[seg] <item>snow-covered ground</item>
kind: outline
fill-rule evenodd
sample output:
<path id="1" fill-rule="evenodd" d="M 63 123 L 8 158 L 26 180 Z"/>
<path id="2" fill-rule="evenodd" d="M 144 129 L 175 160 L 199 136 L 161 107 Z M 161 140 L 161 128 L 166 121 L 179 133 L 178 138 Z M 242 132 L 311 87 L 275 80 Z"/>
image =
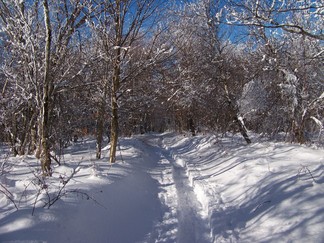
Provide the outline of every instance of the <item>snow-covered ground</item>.
<path id="1" fill-rule="evenodd" d="M 89 138 L 66 149 L 61 166 L 55 166 L 53 177 L 44 179 L 39 176 L 39 165 L 33 156 L 10 157 L 5 147 L 0 147 L 1 184 L 0 189 L 0 242 L 109 242 L 113 243 L 142 242 L 306 242 L 324 242 L 324 148 L 312 148 L 299 145 L 265 141 L 255 138 L 252 144 L 246 145 L 242 138 L 234 136 L 222 138 L 212 135 L 192 137 L 168 133 L 145 135 L 121 139 L 118 154 L 118 163 L 110 165 L 107 157 L 95 161 L 95 142 Z"/>

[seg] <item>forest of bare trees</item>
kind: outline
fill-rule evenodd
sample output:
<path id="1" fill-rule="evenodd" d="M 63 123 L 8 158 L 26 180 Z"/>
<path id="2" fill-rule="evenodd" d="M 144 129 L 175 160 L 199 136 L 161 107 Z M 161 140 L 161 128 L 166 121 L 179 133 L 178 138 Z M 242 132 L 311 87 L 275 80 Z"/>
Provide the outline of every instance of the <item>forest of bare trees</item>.
<path id="1" fill-rule="evenodd" d="M 324 51 L 323 47 L 324 33 L 324 6 L 321 0 L 294 1 L 270 0 L 247 1 L 225 0 L 170 1 L 156 0 L 95 0 L 91 1 L 75 0 L 0 0 L 0 142 L 9 144 L 14 155 L 34 154 L 40 159 L 42 172 L 50 176 L 52 162 L 59 162 L 60 151 L 78 136 L 93 135 L 97 140 L 97 159 L 101 157 L 104 136 L 110 135 L 110 162 L 115 162 L 119 136 L 128 136 L 139 133 L 173 131 L 190 131 L 191 135 L 204 131 L 224 134 L 228 132 L 241 132 L 247 143 L 251 143 L 248 132 L 254 132 L 272 137 L 282 134 L 288 142 L 308 143 L 323 140 L 324 108 Z"/>

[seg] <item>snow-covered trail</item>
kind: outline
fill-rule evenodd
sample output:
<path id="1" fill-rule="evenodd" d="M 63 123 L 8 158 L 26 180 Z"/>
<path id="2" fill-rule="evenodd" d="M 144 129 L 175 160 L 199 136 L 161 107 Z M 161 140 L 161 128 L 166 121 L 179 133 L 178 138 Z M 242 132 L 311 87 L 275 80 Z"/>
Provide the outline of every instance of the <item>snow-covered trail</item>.
<path id="1" fill-rule="evenodd" d="M 89 138 L 66 149 L 62 165 L 54 167 L 53 177 L 45 179 L 48 190 L 40 189 L 36 175 L 39 163 L 34 156 L 0 158 L 0 163 L 5 164 L 0 183 L 9 191 L 19 207 L 18 212 L 13 204 L 5 195 L 0 193 L 0 242 L 85 243 L 89 242 L 118 243 L 183 243 L 210 242 L 217 243 L 238 242 L 242 243 L 257 242 L 323 242 L 324 208 L 324 166 L 323 149 L 290 144 L 259 141 L 247 146 L 241 138 L 231 137 L 220 138 L 214 135 L 192 137 L 167 133 L 163 134 L 148 134 L 121 139 L 118 154 L 118 162 L 112 166 L 108 164 L 108 151 L 101 160 L 95 159 L 95 141 Z M 54 197 L 62 185 L 61 178 L 68 178 L 73 173 L 73 177 L 66 186 L 66 193 L 49 209 L 42 207 L 49 197 Z M 38 201 L 34 216 L 31 215 L 33 206 Z M 37 192 L 41 192 L 40 197 L 35 199 Z"/>
<path id="2" fill-rule="evenodd" d="M 80 232 L 92 232 L 90 235 L 83 234 L 79 240 L 72 242 L 86 242 L 129 243 L 147 241 L 147 235 L 152 231 L 154 223 L 161 220 L 162 209 L 161 204 L 158 198 L 158 183 L 150 177 L 147 171 L 148 169 L 146 165 L 135 164 L 137 169 L 127 168 L 129 173 L 124 177 L 117 180 L 111 185 L 107 186 L 103 186 L 100 190 L 102 193 L 96 195 L 96 200 L 106 208 L 97 207 L 97 210 L 90 216 L 84 211 L 88 210 L 89 205 L 84 204 L 75 212 L 76 217 L 72 217 L 68 219 L 68 224 L 72 226 L 77 222 L 87 222 L 87 224 L 82 224 L 77 227 L 69 228 L 64 228 L 68 231 L 64 235 L 76 235 Z M 62 238 L 57 242 L 70 242 L 71 239 Z M 93 240 L 93 233 L 96 232 L 96 240 Z M 102 226 L 97 222 L 105 222 Z"/>
<path id="3" fill-rule="evenodd" d="M 81 162 L 79 168 L 69 185 L 69 189 L 76 189 L 87 193 L 93 200 L 87 200 L 86 195 L 68 194 L 56 203 L 49 209 L 37 208 L 34 216 L 30 215 L 32 210 L 28 205 L 23 209 L 16 211 L 11 207 L 0 211 L 0 242 L 64 242 L 79 243 L 96 242 L 119 243 L 134 243 L 138 242 L 153 243 L 163 242 L 170 243 L 198 243 L 210 242 L 208 225 L 201 215 L 201 207 L 189 182 L 185 169 L 173 159 L 172 152 L 165 147 L 164 142 L 165 135 L 150 135 L 140 136 L 130 139 L 124 139 L 118 153 L 118 162 L 110 168 L 106 157 L 101 160 L 94 160 L 94 140 L 89 140 L 84 143 L 77 144 L 67 151 L 65 158 L 69 163 L 56 168 L 54 173 L 64 177 L 70 174 L 71 169 L 75 168 Z M 22 173 L 18 171 L 14 172 L 25 176 L 17 179 L 16 185 L 24 186 L 27 182 L 27 172 Z M 27 163 L 34 163 L 32 157 Z M 96 164 L 95 169 L 92 163 Z"/>
<path id="4" fill-rule="evenodd" d="M 178 201 L 178 207 L 177 205 L 178 213 L 178 223 L 179 221 L 178 230 L 178 242 L 198 242 L 209 242 L 208 237 L 210 230 L 206 219 L 203 219 L 200 213 L 201 209 L 201 206 L 192 188 L 190 187 L 188 179 L 183 168 L 177 167 L 172 168 L 174 172 L 173 176 L 175 183 L 177 191 Z"/>
<path id="5" fill-rule="evenodd" d="M 86 199 L 85 195 L 70 195 L 52 206 L 49 210 L 40 208 L 36 210 L 35 215 L 31 216 L 31 210 L 19 210 L 0 220 L 0 242 L 63 242 L 81 243 L 96 242 L 119 243 L 150 242 L 155 242 L 150 235 L 156 223 L 162 221 L 163 207 L 158 197 L 159 185 L 157 181 L 153 179 L 149 171 L 154 170 L 154 158 L 148 159 L 141 158 L 140 151 L 133 151 L 141 148 L 137 146 L 138 142 L 130 140 L 123 145 L 121 153 L 126 161 L 117 163 L 110 169 L 107 162 L 98 163 L 98 177 L 89 176 L 92 167 L 83 166 L 73 179 L 78 190 L 84 191 L 96 201 Z M 76 151 L 85 161 L 88 152 L 83 153 Z M 101 172 L 108 172 L 106 176 L 99 176 Z M 130 149 L 131 153 L 127 154 L 127 149 Z M 20 228 L 17 230 L 18 223 Z"/>
<path id="6" fill-rule="evenodd" d="M 188 176 L 186 174 L 185 167 L 173 159 L 171 150 L 170 152 L 164 145 L 163 136 L 159 135 L 150 135 L 152 136 L 147 136 L 142 139 L 143 143 L 147 145 L 147 154 L 149 161 L 153 158 L 158 159 L 158 164 L 164 165 L 164 169 L 160 171 L 161 175 L 160 184 L 163 184 L 163 180 L 167 180 L 174 185 L 173 189 L 164 190 L 164 194 L 159 197 L 168 198 L 166 205 L 171 208 L 175 208 L 176 210 L 173 214 L 177 223 L 176 230 L 176 238 L 174 240 L 179 243 L 196 243 L 212 242 L 209 236 L 210 230 L 207 220 L 202 217 L 202 207 L 197 198 L 195 193 L 190 185 Z M 170 171 L 168 175 L 166 175 L 166 171 Z"/>

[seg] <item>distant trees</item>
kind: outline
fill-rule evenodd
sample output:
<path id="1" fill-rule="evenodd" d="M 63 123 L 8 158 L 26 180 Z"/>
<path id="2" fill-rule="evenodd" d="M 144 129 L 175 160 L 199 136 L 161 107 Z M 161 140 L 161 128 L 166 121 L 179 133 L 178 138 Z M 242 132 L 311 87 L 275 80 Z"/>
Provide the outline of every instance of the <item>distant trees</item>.
<path id="1" fill-rule="evenodd" d="M 174 50 L 172 65 L 172 71 L 168 73 L 166 84 L 167 104 L 174 110 L 175 123 L 178 128 L 192 130 L 193 120 L 196 128 L 201 127 L 212 128 L 222 132 L 233 130 L 240 131 L 248 143 L 250 142 L 246 132 L 246 128 L 272 135 L 285 132 L 288 140 L 302 143 L 310 139 L 309 129 L 322 130 L 323 116 L 319 114 L 323 107 L 323 74 L 320 70 L 323 62 L 322 29 L 321 13 L 322 5 L 317 1 L 305 1 L 301 2 L 289 1 L 256 1 L 230 1 L 225 5 L 220 1 L 208 0 L 189 3 L 180 7 L 169 24 L 169 33 Z M 244 38 L 235 43 L 233 37 L 240 31 L 239 27 L 243 27 Z M 234 26 L 233 33 L 229 27 Z"/>
<path id="2" fill-rule="evenodd" d="M 245 126 L 240 117 L 237 101 L 243 86 L 246 81 L 246 72 L 243 67 L 243 58 L 236 53 L 237 47 L 228 40 L 230 33 L 220 22 L 220 15 L 222 6 L 220 1 L 197 1 L 199 2 L 189 4 L 175 14 L 174 21 L 170 25 L 170 35 L 172 36 L 176 52 L 175 70 L 176 74 L 176 79 L 171 81 L 172 88 L 169 99 L 173 106 L 180 114 L 177 119 L 180 127 L 187 127 L 192 132 L 199 127 L 212 127 L 220 132 L 225 132 L 228 130 L 240 130 L 248 143 L 250 143 Z"/>

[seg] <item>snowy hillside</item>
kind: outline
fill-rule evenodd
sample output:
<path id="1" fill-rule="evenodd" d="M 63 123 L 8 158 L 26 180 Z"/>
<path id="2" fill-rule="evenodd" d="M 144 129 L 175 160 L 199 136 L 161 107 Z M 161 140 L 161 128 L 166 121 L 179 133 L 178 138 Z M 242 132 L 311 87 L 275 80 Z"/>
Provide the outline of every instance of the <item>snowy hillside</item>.
<path id="1" fill-rule="evenodd" d="M 211 135 L 191 137 L 167 133 L 162 135 L 154 134 L 121 139 L 118 154 L 118 163 L 111 166 L 107 163 L 108 157 L 95 161 L 95 142 L 89 139 L 78 143 L 66 149 L 62 165 L 54 167 L 53 178 L 42 179 L 38 174 L 39 165 L 33 156 L 11 158 L 5 147 L 0 148 L 1 181 L 0 194 L 0 242 L 109 242 L 116 243 L 139 242 L 312 242 L 324 242 L 324 150 L 320 148 L 312 148 L 293 144 L 277 143 L 255 139 L 253 144 L 246 145 L 240 137 L 228 137 L 222 138 Z"/>

